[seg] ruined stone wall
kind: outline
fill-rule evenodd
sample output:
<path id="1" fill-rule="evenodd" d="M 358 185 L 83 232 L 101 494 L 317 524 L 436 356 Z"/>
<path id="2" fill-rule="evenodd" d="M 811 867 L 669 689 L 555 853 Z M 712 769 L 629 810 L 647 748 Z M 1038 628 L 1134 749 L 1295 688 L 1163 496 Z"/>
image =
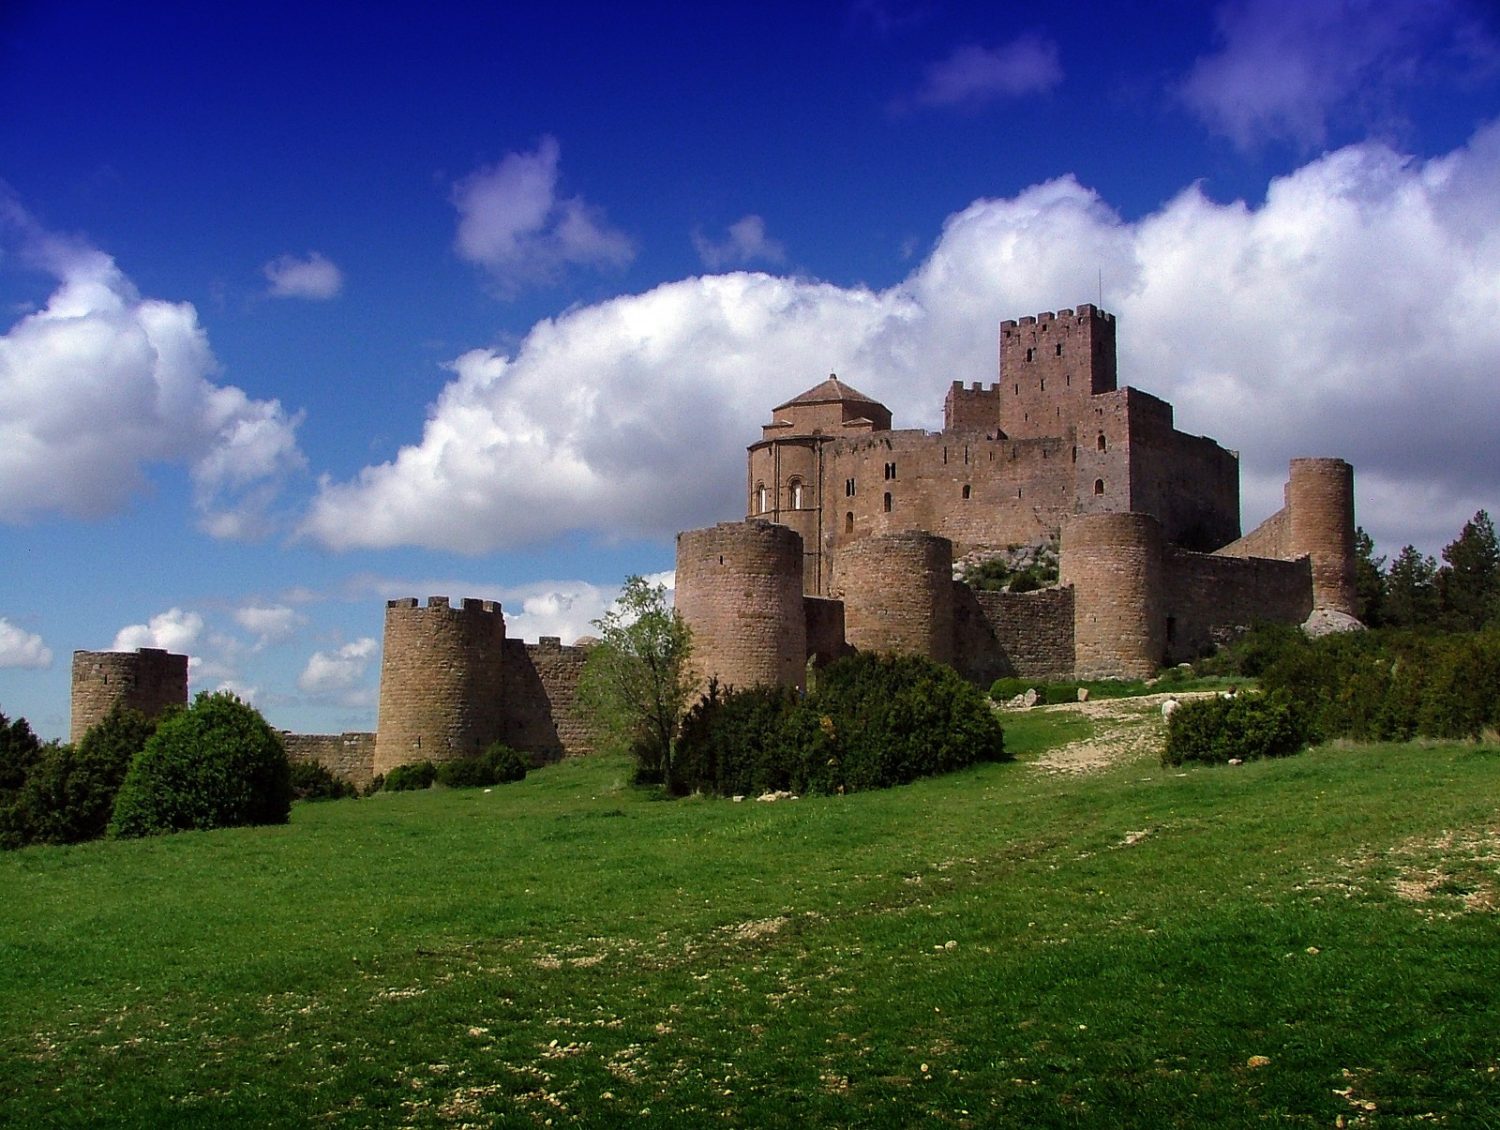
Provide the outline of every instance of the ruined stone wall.
<path id="1" fill-rule="evenodd" d="M 1165 552 L 1161 603 L 1167 663 L 1195 660 L 1237 637 L 1258 622 L 1301 624 L 1313 608 L 1313 574 L 1307 557 L 1289 561 L 1250 557 L 1240 558 L 1197 553 L 1170 546 Z"/>
<path id="2" fill-rule="evenodd" d="M 1074 638 L 1074 590 L 1070 587 L 1056 587 L 1025 593 L 975 591 L 972 596 L 982 611 L 997 646 L 1000 662 L 988 682 L 1003 676 L 1047 678 L 1065 678 L 1073 674 L 1075 663 Z"/>
<path id="3" fill-rule="evenodd" d="M 921 655 L 942 663 L 952 663 L 954 636 L 954 596 L 952 580 L 952 543 L 945 538 L 917 530 L 875 535 L 842 548 L 834 568 L 833 596 L 844 601 L 846 637 L 850 645 L 861 650 Z"/>
<path id="4" fill-rule="evenodd" d="M 1022 438 L 1059 435 L 1059 426 L 1082 417 L 1089 397 L 1116 388 L 1116 340 L 1114 316 L 1085 303 L 1074 310 L 1064 309 L 1002 322 L 999 347 L 1000 426 L 1008 437 Z"/>
<path id="5" fill-rule="evenodd" d="M 387 603 L 374 771 L 382 775 L 398 765 L 424 760 L 438 762 L 476 755 L 506 732 L 506 705 L 503 684 L 505 625 L 498 603 L 465 598 L 461 607 L 451 607 L 447 597 L 433 596 L 424 609 L 415 598 L 392 600 Z"/>
<path id="6" fill-rule="evenodd" d="M 186 705 L 188 698 L 188 657 L 153 648 L 141 648 L 131 652 L 104 652 L 74 651 L 72 664 L 70 742 L 77 743 L 90 728 L 102 720 L 117 702 L 150 718 L 159 717 L 168 707 Z"/>
<path id="7" fill-rule="evenodd" d="M 340 734 L 296 734 L 286 731 L 279 731 L 281 738 L 289 760 L 312 762 L 320 765 L 336 776 L 348 781 L 363 791 L 370 786 L 374 774 L 376 734 L 368 732 L 347 732 Z"/>
<path id="8" fill-rule="evenodd" d="M 1166 658 L 1165 619 L 1161 609 L 1161 588 L 1163 580 L 1163 545 L 1160 523 L 1146 515 L 1125 513 L 1077 516 L 1063 526 L 1060 547 L 1060 582 L 1074 587 L 1075 673 L 1080 677 L 1150 677 Z"/>
<path id="9" fill-rule="evenodd" d="M 504 644 L 505 731 L 502 739 L 513 748 L 529 755 L 534 766 L 593 751 L 593 732 L 577 701 L 577 689 L 588 653 L 586 648 L 562 645 L 558 637 L 541 637 L 535 645 L 507 639 Z"/>
<path id="10" fill-rule="evenodd" d="M 694 635 L 694 666 L 702 682 L 716 676 L 721 684 L 743 688 L 767 684 L 803 688 L 808 653 L 802 579 L 802 539 L 793 529 L 763 521 L 746 521 L 679 533 L 677 541 L 675 605 Z"/>

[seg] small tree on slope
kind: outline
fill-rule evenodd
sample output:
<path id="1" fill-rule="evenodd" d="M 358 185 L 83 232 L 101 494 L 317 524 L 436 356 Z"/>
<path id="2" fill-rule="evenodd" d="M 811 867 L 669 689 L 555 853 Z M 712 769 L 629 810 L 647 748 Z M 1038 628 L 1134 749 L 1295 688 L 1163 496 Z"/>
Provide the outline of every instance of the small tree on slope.
<path id="1" fill-rule="evenodd" d="M 667 606 L 665 586 L 651 584 L 639 576 L 630 576 L 614 606 L 593 623 L 600 641 L 590 650 L 580 682 L 579 697 L 604 747 L 632 753 L 637 759 L 639 780 L 670 780 L 671 758 L 679 724 L 693 696 L 694 686 L 687 664 L 691 651 L 691 632 L 675 609 Z"/>

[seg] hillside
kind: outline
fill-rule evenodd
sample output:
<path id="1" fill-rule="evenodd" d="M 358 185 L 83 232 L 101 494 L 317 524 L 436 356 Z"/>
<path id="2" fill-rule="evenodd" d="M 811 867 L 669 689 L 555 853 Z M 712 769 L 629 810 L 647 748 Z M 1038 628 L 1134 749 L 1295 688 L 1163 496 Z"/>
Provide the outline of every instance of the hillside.
<path id="1" fill-rule="evenodd" d="M 646 1118 L 658 1125 L 1409 1125 L 1500 1124 L 1500 928 L 1500 748 L 1469 745 L 1327 747 L 1290 760 L 1225 769 L 1163 770 L 1156 705 L 1141 700 L 1038 709 L 1013 720 L 1018 759 L 880 794 L 774 802 L 660 801 L 627 786 L 628 766 L 603 758 L 566 762 L 494 791 L 438 791 L 296 807 L 290 826 L 12 852 L 0 859 L 0 1125 L 607 1125 Z"/>

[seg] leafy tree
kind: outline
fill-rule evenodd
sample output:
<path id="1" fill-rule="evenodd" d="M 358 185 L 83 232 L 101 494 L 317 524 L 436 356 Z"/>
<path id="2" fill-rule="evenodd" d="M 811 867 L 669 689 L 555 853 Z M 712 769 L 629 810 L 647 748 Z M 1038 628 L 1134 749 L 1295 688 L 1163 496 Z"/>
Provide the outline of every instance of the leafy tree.
<path id="1" fill-rule="evenodd" d="M 43 745 L 23 717 L 12 722 L 0 712 L 0 848 L 9 849 L 19 847 L 30 841 L 29 824 L 21 804 L 22 791 L 34 768 L 43 756 Z"/>
<path id="2" fill-rule="evenodd" d="M 591 719 L 602 746 L 632 753 L 637 758 L 639 780 L 667 782 L 671 779 L 672 757 L 679 724 L 695 693 L 695 683 L 688 669 L 692 634 L 676 610 L 667 606 L 665 586 L 648 584 L 641 576 L 630 576 L 614 606 L 593 624 L 600 641 L 590 649 L 579 684 L 579 702 Z"/>
<path id="3" fill-rule="evenodd" d="M 1459 630 L 1478 630 L 1500 614 L 1500 547 L 1492 520 L 1482 508 L 1464 525 L 1459 538 L 1442 549 L 1442 558 L 1446 564 L 1438 574 L 1438 586 L 1445 623 Z"/>
<path id="4" fill-rule="evenodd" d="M 105 835 L 118 793 L 134 758 L 142 752 L 158 724 L 117 702 L 100 722 L 88 730 L 76 746 L 61 745 L 48 748 L 27 781 L 20 800 L 30 820 L 30 842 L 59 844 L 85 842 Z"/>
<path id="5" fill-rule="evenodd" d="M 1383 623 L 1386 583 L 1385 568 L 1386 556 L 1374 557 L 1374 542 L 1362 527 L 1355 527 L 1355 587 L 1360 619 L 1368 626 L 1376 626 Z"/>
<path id="6" fill-rule="evenodd" d="M 1387 578 L 1384 607 L 1385 624 L 1407 628 L 1432 625 L 1439 610 L 1436 563 L 1432 557 L 1423 555 L 1413 545 L 1406 545 L 1392 564 Z"/>
<path id="7" fill-rule="evenodd" d="M 117 797 L 109 831 L 113 836 L 130 837 L 182 830 L 285 823 L 289 817 L 292 795 L 290 766 L 280 739 L 256 710 L 228 692 L 200 693 L 188 708 L 165 718 L 129 769 Z"/>

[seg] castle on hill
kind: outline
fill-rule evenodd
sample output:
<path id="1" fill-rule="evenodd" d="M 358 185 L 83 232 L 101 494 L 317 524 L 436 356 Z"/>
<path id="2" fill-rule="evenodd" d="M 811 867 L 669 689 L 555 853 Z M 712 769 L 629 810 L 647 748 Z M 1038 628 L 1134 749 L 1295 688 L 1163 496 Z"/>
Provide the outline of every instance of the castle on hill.
<path id="1" fill-rule="evenodd" d="M 1115 316 L 1087 305 L 1001 323 L 998 382 L 949 387 L 941 432 L 893 428 L 891 410 L 833 376 L 779 406 L 748 451 L 746 518 L 677 536 L 676 606 L 693 631 L 696 673 L 728 685 L 805 687 L 808 669 L 856 649 L 919 654 L 949 665 L 980 685 L 1004 677 L 1148 677 L 1163 665 L 1197 658 L 1257 621 L 1355 623 L 1353 469 L 1340 458 L 1293 459 L 1282 509 L 1244 537 L 1240 535 L 1238 456 L 1211 439 L 1177 431 L 1170 404 L 1134 388 L 1117 386 Z M 506 638 L 503 611 L 492 601 L 388 601 L 376 734 L 284 735 L 291 756 L 314 760 L 360 784 L 402 763 L 469 756 L 500 739 L 542 761 L 588 751 L 588 729 L 575 700 L 585 650 L 547 637 L 533 645 Z M 186 697 L 186 658 L 144 651 L 133 653 L 74 653 L 72 729 L 75 739 L 118 699 L 153 712 Z M 977 591 L 953 576 L 955 556 L 1038 542 L 1058 543 L 1059 584 L 1027 593 Z"/>

